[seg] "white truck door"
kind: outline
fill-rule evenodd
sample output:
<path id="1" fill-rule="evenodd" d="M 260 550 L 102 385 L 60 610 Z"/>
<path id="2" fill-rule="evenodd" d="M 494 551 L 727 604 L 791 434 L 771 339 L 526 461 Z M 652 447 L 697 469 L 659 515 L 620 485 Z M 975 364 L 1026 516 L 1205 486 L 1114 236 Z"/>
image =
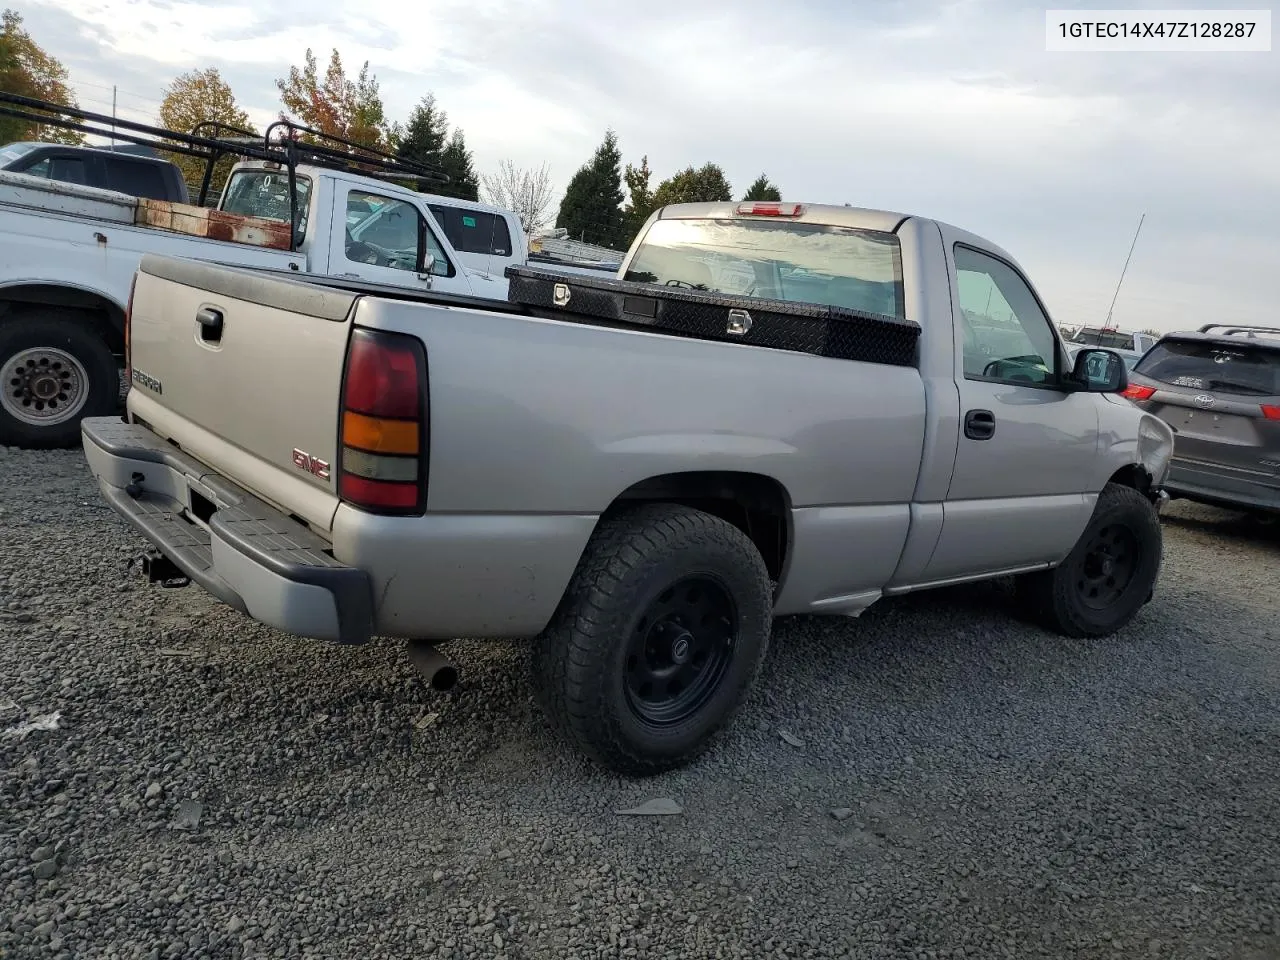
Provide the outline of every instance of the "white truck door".
<path id="1" fill-rule="evenodd" d="M 330 260 L 330 272 L 340 276 L 352 276 L 378 283 L 471 296 L 473 290 L 463 265 L 458 262 L 451 247 L 437 235 L 431 223 L 415 203 L 363 187 L 350 187 L 338 181 L 338 194 L 333 217 Z M 435 259 L 428 274 L 421 269 L 428 253 Z"/>
<path id="2" fill-rule="evenodd" d="M 1048 317 L 1030 285 L 1011 264 L 947 235 L 945 227 L 943 237 L 955 268 L 952 281 L 955 308 L 956 380 L 960 403 L 959 437 L 953 474 L 944 505 L 943 529 L 924 579 L 936 581 L 1059 560 L 1077 540 L 1091 514 L 1098 431 L 1096 396 L 1062 389 L 1060 375 L 1066 362 Z"/>

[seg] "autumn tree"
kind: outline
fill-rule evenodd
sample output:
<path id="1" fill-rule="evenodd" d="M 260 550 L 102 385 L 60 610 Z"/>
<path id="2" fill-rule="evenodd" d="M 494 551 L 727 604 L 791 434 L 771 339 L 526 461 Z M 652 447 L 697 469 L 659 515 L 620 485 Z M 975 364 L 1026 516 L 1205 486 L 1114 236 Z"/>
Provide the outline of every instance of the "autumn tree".
<path id="1" fill-rule="evenodd" d="M 286 114 L 301 123 L 325 134 L 377 149 L 384 149 L 390 146 L 391 127 L 387 120 L 376 77 L 369 73 L 367 60 L 354 81 L 348 78 L 337 48 L 333 50 L 323 80 L 319 76 L 317 62 L 312 50 L 308 47 L 302 69 L 291 67 L 288 78 L 278 78 L 276 82 Z"/>
<path id="2" fill-rule="evenodd" d="M 732 200 L 732 189 L 723 171 L 717 164 L 707 163 L 700 168 L 690 166 L 660 183 L 654 194 L 654 208 L 676 203 L 727 201 Z"/>
<path id="3" fill-rule="evenodd" d="M 609 247 L 616 247 L 624 241 L 624 220 L 621 206 L 623 201 L 621 157 L 616 135 L 613 130 L 607 130 L 604 139 L 589 162 L 579 169 L 570 180 L 560 207 L 555 226 L 565 228 L 571 238 Z"/>
<path id="4" fill-rule="evenodd" d="M 653 193 L 650 186 L 652 172 L 648 164 L 647 155 L 641 158 L 639 168 L 628 163 L 623 174 L 629 197 L 623 212 L 624 227 L 623 240 L 628 246 L 634 239 L 655 208 Z"/>
<path id="5" fill-rule="evenodd" d="M 73 108 L 78 107 L 78 102 L 68 86 L 68 73 L 62 64 L 43 50 L 23 27 L 23 19 L 15 10 L 5 9 L 0 20 L 0 91 Z M 77 132 L 13 117 L 0 116 L 0 144 L 24 140 L 40 140 L 50 142 L 76 144 L 84 142 L 83 135 Z M 44 111 L 32 109 L 24 111 L 43 115 Z"/>
<path id="6" fill-rule="evenodd" d="M 518 168 L 510 160 L 502 160 L 495 174 L 482 176 L 482 180 L 486 201 L 494 205 L 516 213 L 526 234 L 533 234 L 547 226 L 550 219 L 550 208 L 552 197 L 552 187 L 549 172 L 545 164 L 536 170 Z"/>
<path id="7" fill-rule="evenodd" d="M 238 104 L 231 89 L 217 69 L 212 67 L 202 70 L 193 70 L 179 75 L 165 89 L 157 121 L 157 126 L 189 134 L 197 125 L 207 121 L 216 121 L 243 130 L 253 131 L 248 115 Z M 170 159 L 180 167 L 194 197 L 204 177 L 206 162 L 198 158 L 174 153 Z M 210 183 L 209 199 L 217 199 L 237 157 L 228 154 L 216 164 Z"/>
<path id="8" fill-rule="evenodd" d="M 745 201 L 770 201 L 777 202 L 782 200 L 779 188 L 770 181 L 766 174 L 762 173 L 750 186 L 742 198 Z"/>

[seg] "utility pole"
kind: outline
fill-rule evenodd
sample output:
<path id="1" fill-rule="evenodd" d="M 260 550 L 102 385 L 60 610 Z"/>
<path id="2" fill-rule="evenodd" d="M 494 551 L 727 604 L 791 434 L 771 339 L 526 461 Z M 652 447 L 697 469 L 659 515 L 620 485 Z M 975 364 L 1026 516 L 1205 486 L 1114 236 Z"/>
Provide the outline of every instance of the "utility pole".
<path id="1" fill-rule="evenodd" d="M 1104 330 L 1108 330 L 1113 329 L 1111 325 L 1112 314 L 1120 288 L 1132 256 L 1141 227 L 1145 219 L 1145 212 L 1141 217 L 1132 242 L 1130 250 L 1123 267 L 1118 284 L 1105 321 L 1103 327 Z"/>

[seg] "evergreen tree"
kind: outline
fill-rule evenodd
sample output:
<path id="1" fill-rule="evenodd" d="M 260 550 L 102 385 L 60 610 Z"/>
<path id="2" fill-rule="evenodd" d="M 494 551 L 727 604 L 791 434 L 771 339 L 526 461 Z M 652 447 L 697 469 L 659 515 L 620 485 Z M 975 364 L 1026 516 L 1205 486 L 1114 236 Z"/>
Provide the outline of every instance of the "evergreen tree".
<path id="1" fill-rule="evenodd" d="M 655 208 L 677 203 L 732 201 L 732 189 L 723 171 L 717 164 L 707 163 L 700 168 L 689 167 L 677 173 L 660 184 L 654 194 L 654 204 Z"/>
<path id="2" fill-rule="evenodd" d="M 439 169 L 450 178 L 450 183 L 431 188 L 432 192 L 447 196 L 474 201 L 479 199 L 479 179 L 474 169 L 472 153 L 466 147 L 463 131 L 456 127 L 440 154 Z"/>
<path id="3" fill-rule="evenodd" d="M 441 156 L 448 139 L 448 126 L 446 113 L 438 107 L 433 94 L 427 94 L 414 108 L 405 127 L 399 134 L 396 153 L 403 160 L 431 168 L 440 168 Z"/>
<path id="4" fill-rule="evenodd" d="M 776 202 L 781 201 L 781 194 L 777 186 L 770 182 L 767 176 L 763 172 L 750 186 L 742 199 L 746 201 L 771 201 Z"/>
<path id="5" fill-rule="evenodd" d="M 625 241 L 624 217 L 621 207 L 624 197 L 622 186 L 621 154 L 614 131 L 610 129 L 589 163 L 578 170 L 569 183 L 557 217 L 556 226 L 565 228 L 571 238 L 610 247 L 617 247 Z"/>
<path id="6" fill-rule="evenodd" d="M 629 246 L 654 210 L 654 197 L 650 187 L 651 176 L 652 172 L 648 164 L 647 155 L 642 158 L 639 168 L 630 165 L 626 166 L 624 177 L 629 195 L 629 199 L 624 210 L 624 232 L 622 240 Z"/>

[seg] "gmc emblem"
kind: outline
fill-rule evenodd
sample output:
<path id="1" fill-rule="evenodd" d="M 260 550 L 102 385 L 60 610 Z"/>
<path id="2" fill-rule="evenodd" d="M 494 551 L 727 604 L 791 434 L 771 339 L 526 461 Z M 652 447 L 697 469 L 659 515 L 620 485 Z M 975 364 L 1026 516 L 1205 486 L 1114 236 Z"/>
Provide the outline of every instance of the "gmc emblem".
<path id="1" fill-rule="evenodd" d="M 309 473 L 322 480 L 327 480 L 330 476 L 330 464 L 326 461 L 317 458 L 295 447 L 292 452 L 292 459 L 295 466 L 299 469 Z"/>

